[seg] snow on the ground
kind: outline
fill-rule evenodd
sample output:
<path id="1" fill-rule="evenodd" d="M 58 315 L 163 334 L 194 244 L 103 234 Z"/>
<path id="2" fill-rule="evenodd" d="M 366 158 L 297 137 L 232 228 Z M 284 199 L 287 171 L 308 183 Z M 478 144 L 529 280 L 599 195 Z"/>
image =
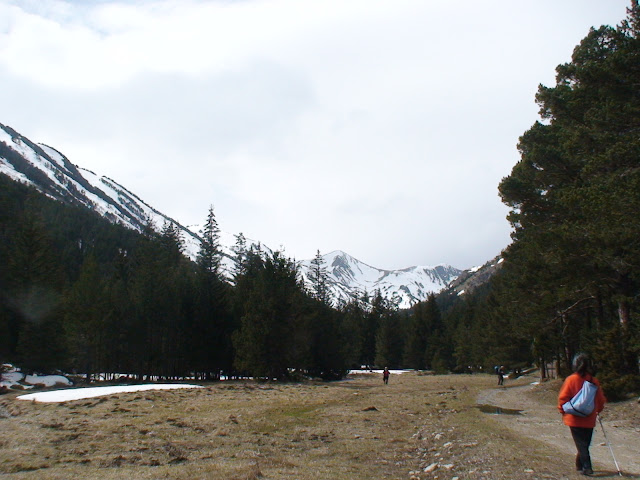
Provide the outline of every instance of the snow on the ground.
<path id="1" fill-rule="evenodd" d="M 72 385 L 72 383 L 69 379 L 64 376 L 60 375 L 49 375 L 45 376 L 33 375 L 26 375 L 23 381 L 28 384 L 33 385 L 39 385 L 41 384 L 49 387 L 57 385 Z"/>
<path id="2" fill-rule="evenodd" d="M 10 388 L 13 386 L 19 384 L 23 380 L 24 376 L 22 373 L 15 371 L 0 374 L 0 387 L 4 386 L 5 387 Z"/>
<path id="3" fill-rule="evenodd" d="M 186 388 L 202 388 L 201 386 L 184 384 L 143 384 L 141 385 L 125 385 L 79 388 L 67 388 L 59 390 L 37 392 L 16 397 L 20 399 L 48 403 L 55 403 L 121 393 L 149 390 L 160 390 Z M 9 389 L 31 389 L 36 385 L 49 387 L 56 386 L 69 386 L 73 384 L 68 378 L 62 375 L 25 375 L 11 365 L 7 364 L 1 366 L 7 371 L 0 374 L 0 387 L 5 387 Z"/>
<path id="4" fill-rule="evenodd" d="M 203 386 L 183 384 L 145 384 L 141 385 L 129 385 L 115 386 L 93 387 L 68 389 L 40 392 L 18 396 L 17 399 L 24 400 L 47 403 L 56 403 L 77 400 L 121 393 L 125 393 L 152 390 L 183 389 L 196 388 L 203 388 Z"/>
<path id="5" fill-rule="evenodd" d="M 186 384 L 144 384 L 140 385 L 125 385 L 94 387 L 66 388 L 58 390 L 37 392 L 18 396 L 16 399 L 46 403 L 57 403 L 122 393 L 126 393 L 151 390 L 204 388 L 202 386 Z M 23 389 L 30 389 L 37 385 L 43 385 L 47 387 L 59 385 L 73 385 L 69 379 L 61 375 L 25 375 L 9 365 L 5 365 L 9 371 L 0 374 L 0 387 L 13 388 L 19 386 Z M 351 370 L 349 374 L 382 374 L 382 369 Z M 390 374 L 402 374 L 408 370 L 390 370 Z"/>
<path id="6" fill-rule="evenodd" d="M 366 369 L 362 369 L 360 370 L 351 370 L 350 369 L 349 374 L 382 374 L 384 370 L 380 369 L 376 369 L 370 370 Z M 401 374 L 407 372 L 411 370 L 389 370 L 390 374 Z"/>
<path id="7" fill-rule="evenodd" d="M 1 374 L 0 375 L 0 387 L 13 388 L 19 385 L 23 389 L 30 389 L 37 385 L 43 385 L 47 387 L 58 385 L 72 385 L 72 382 L 66 377 L 62 375 L 26 375 L 9 365 L 3 366 L 9 370 Z"/>

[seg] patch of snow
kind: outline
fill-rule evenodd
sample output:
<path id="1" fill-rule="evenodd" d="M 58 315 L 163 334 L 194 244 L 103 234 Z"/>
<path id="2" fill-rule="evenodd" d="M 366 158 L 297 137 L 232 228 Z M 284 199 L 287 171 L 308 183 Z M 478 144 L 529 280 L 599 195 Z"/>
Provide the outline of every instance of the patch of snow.
<path id="1" fill-rule="evenodd" d="M 383 370 L 376 369 L 372 370 L 362 369 L 364 370 L 351 370 L 350 369 L 349 374 L 382 374 Z M 409 370 L 390 370 L 388 371 L 392 374 L 401 374 L 411 371 Z"/>
<path id="2" fill-rule="evenodd" d="M 14 180 L 24 184 L 29 185 L 33 183 L 23 174 L 16 171 L 12 166 L 8 164 L 4 158 L 0 158 L 0 173 L 3 173 L 8 176 Z"/>
<path id="3" fill-rule="evenodd" d="M 198 385 L 178 384 L 144 384 L 142 385 L 133 385 L 113 386 L 95 387 L 68 389 L 34 393 L 15 397 L 18 399 L 46 403 L 57 403 L 96 397 L 121 393 L 126 393 L 151 390 L 184 389 L 199 388 L 204 388 Z"/>
<path id="4" fill-rule="evenodd" d="M 24 389 L 29 389 L 36 385 L 43 385 L 49 387 L 57 385 L 72 385 L 72 382 L 66 377 L 62 375 L 25 375 L 19 371 L 19 370 L 7 365 L 9 367 L 8 371 L 0 375 L 0 387 L 12 388 L 19 386 Z"/>
<path id="5" fill-rule="evenodd" d="M 18 384 L 24 378 L 23 374 L 17 371 L 11 371 L 11 372 L 0 374 L 0 386 L 3 386 L 9 388 L 14 385 Z"/>
<path id="6" fill-rule="evenodd" d="M 31 375 L 27 375 L 24 380 L 25 383 L 32 385 L 37 385 L 41 384 L 49 387 L 57 385 L 72 385 L 72 383 L 69 379 L 64 376 L 60 375 L 49 375 L 45 376 Z"/>

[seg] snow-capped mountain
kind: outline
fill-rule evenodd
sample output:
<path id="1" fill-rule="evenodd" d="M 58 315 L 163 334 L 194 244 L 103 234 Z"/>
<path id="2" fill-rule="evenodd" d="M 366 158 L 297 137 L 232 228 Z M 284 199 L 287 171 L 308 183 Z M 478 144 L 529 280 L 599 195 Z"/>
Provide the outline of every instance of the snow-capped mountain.
<path id="1" fill-rule="evenodd" d="M 194 260 L 199 249 L 200 241 L 199 228 L 184 226 L 177 221 L 158 211 L 114 180 L 74 165 L 62 153 L 44 144 L 37 144 L 8 127 L 0 124 L 0 172 L 19 182 L 31 185 L 54 199 L 80 205 L 95 211 L 111 221 L 139 231 L 150 222 L 159 231 L 166 222 L 173 223 L 181 230 L 187 255 Z M 444 288 L 462 272 L 446 264 L 434 267 L 412 267 L 400 270 L 381 270 L 365 264 L 341 251 L 336 251 L 323 256 L 328 276 L 328 280 L 334 299 L 347 301 L 366 292 L 371 296 L 379 289 L 383 296 L 402 308 L 406 308 L 427 297 L 429 293 L 436 293 Z M 224 257 L 223 267 L 227 272 L 231 271 L 235 236 L 221 231 L 220 239 Z M 301 273 L 309 283 L 309 268 L 312 261 L 300 261 Z M 247 239 L 248 246 L 259 242 Z M 271 251 L 268 247 L 261 245 L 264 251 Z"/>
<path id="2" fill-rule="evenodd" d="M 149 221 L 159 230 L 165 222 L 175 223 L 182 231 L 186 249 L 189 255 L 196 253 L 201 239 L 194 232 L 153 208 L 127 189 L 108 177 L 97 175 L 93 172 L 74 165 L 61 153 L 49 146 L 35 143 L 6 126 L 0 124 L 0 172 L 15 180 L 35 187 L 49 197 L 73 204 L 78 204 L 95 211 L 112 222 L 140 231 Z"/>
<path id="3" fill-rule="evenodd" d="M 322 256 L 323 262 L 322 266 L 326 269 L 329 287 L 334 298 L 344 301 L 348 301 L 355 296 L 361 297 L 366 291 L 371 297 L 378 289 L 385 298 L 389 299 L 401 308 L 407 308 L 416 303 L 427 298 L 430 293 L 436 293 L 444 288 L 459 275 L 461 271 L 448 265 L 441 265 L 434 267 L 416 266 L 400 270 L 382 270 L 368 265 L 341 251 L 335 251 Z M 311 261 L 301 261 L 306 282 L 310 283 Z"/>

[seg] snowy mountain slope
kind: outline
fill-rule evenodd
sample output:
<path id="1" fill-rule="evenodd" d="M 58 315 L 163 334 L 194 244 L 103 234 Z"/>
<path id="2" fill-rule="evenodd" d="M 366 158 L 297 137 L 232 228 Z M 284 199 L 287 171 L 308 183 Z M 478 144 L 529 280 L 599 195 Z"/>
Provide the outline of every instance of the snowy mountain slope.
<path id="1" fill-rule="evenodd" d="M 427 298 L 430 293 L 436 293 L 444 288 L 459 275 L 460 270 L 447 265 L 441 265 L 434 267 L 416 266 L 400 270 L 382 270 L 368 265 L 341 251 L 335 251 L 322 256 L 328 276 L 329 286 L 334 298 L 343 301 L 348 301 L 354 296 L 361 296 L 366 292 L 371 296 L 379 289 L 383 296 L 392 301 L 401 308 L 407 308 L 416 303 Z M 311 283 L 309 276 L 312 261 L 301 261 L 303 274 L 307 283 Z"/>
<path id="2" fill-rule="evenodd" d="M 167 221 L 174 224 L 181 230 L 185 246 L 185 254 L 195 260 L 201 240 L 198 227 L 187 227 L 158 211 L 114 180 L 74 165 L 60 152 L 49 146 L 35 143 L 8 127 L 0 124 L 0 172 L 19 182 L 31 185 L 52 198 L 91 209 L 111 221 L 139 231 L 149 222 L 159 231 Z M 383 270 L 372 267 L 339 250 L 323 256 L 334 300 L 347 301 L 366 292 L 371 296 L 379 289 L 383 296 L 402 308 L 407 308 L 418 301 L 426 299 L 429 293 L 436 293 L 444 288 L 461 273 L 458 269 L 445 265 L 430 267 L 412 267 L 400 270 Z M 227 275 L 232 271 L 234 254 L 232 248 L 235 243 L 235 236 L 221 231 L 220 238 L 223 255 L 223 269 Z M 309 283 L 309 267 L 312 261 L 300 261 L 302 277 Z M 259 243 L 247 238 L 247 246 Z M 263 252 L 271 252 L 269 248 L 262 245 Z"/>
<path id="3" fill-rule="evenodd" d="M 484 285 L 499 271 L 504 260 L 500 255 L 485 263 L 484 265 L 460 272 L 457 278 L 451 282 L 443 293 L 460 296 L 472 293 L 475 289 Z"/>
<path id="4" fill-rule="evenodd" d="M 194 256 L 199 247 L 200 239 L 195 233 L 147 204 L 133 193 L 107 177 L 99 176 L 88 170 L 75 166 L 62 154 L 53 148 L 42 144 L 35 144 L 9 127 L 0 124 L 0 171 L 17 181 L 31 185 L 52 198 L 74 204 L 78 204 L 95 211 L 112 222 L 140 231 L 149 221 L 159 230 L 166 221 L 176 224 L 182 232 L 186 250 L 190 256 Z"/>

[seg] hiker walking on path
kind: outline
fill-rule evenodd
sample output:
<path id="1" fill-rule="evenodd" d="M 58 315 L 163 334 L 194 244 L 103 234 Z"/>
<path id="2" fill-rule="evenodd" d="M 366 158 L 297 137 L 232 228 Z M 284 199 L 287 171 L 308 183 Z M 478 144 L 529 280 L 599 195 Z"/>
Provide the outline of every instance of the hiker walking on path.
<path id="1" fill-rule="evenodd" d="M 504 366 L 500 366 L 497 370 L 498 380 L 498 384 L 499 386 L 504 384 L 504 380 L 505 368 Z"/>
<path id="2" fill-rule="evenodd" d="M 558 407 L 563 419 L 563 423 L 569 427 L 577 450 L 576 461 L 576 470 L 587 476 L 592 476 L 593 472 L 589 450 L 597 416 L 603 409 L 606 401 L 598 380 L 594 376 L 594 368 L 590 357 L 585 354 L 579 354 L 574 357 L 572 365 L 574 373 L 565 379 L 558 397 Z M 574 414 L 565 412 L 564 404 L 573 400 L 575 395 L 581 390 L 585 381 L 592 382 L 597 388 L 595 395 L 593 411 L 585 416 L 580 416 L 578 411 Z"/>
<path id="3" fill-rule="evenodd" d="M 383 372 L 383 380 L 384 384 L 388 384 L 390 373 L 387 367 L 386 366 Z"/>

